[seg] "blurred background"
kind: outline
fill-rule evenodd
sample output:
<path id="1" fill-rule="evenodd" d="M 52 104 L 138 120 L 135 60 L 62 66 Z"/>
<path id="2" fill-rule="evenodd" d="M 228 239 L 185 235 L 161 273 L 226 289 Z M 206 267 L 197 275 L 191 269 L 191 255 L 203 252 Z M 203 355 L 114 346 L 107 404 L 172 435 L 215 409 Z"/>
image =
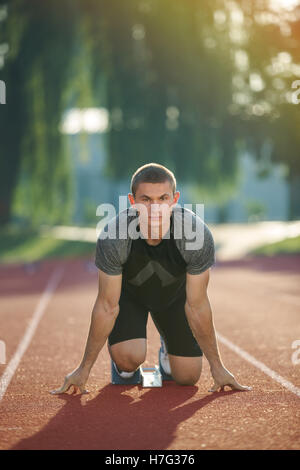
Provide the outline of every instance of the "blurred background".
<path id="1" fill-rule="evenodd" d="M 175 172 L 182 203 L 205 204 L 204 220 L 212 229 L 221 260 L 250 254 L 300 253 L 300 2 L 296 0 L 69 0 L 0 0 L 0 262 L 29 262 L 46 257 L 92 254 L 95 248 L 97 218 L 96 209 L 101 203 L 113 203 L 118 211 L 119 195 L 128 195 L 132 173 L 144 163 L 159 162 Z"/>

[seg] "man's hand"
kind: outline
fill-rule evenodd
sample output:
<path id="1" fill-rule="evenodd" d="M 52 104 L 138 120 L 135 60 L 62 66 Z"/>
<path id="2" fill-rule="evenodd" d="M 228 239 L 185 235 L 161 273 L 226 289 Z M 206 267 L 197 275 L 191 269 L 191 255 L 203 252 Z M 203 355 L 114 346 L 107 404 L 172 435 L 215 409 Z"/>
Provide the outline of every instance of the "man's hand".
<path id="1" fill-rule="evenodd" d="M 245 391 L 246 390 L 252 390 L 252 388 L 247 386 L 244 386 L 240 384 L 236 381 L 234 377 L 225 367 L 221 366 L 219 366 L 219 367 L 211 369 L 211 372 L 214 380 L 214 384 L 213 387 L 208 391 L 213 392 L 218 391 L 219 389 L 223 390 L 226 385 L 230 387 L 231 387 L 231 389 L 241 390 Z"/>
<path id="2" fill-rule="evenodd" d="M 54 394 L 59 394 L 67 392 L 73 385 L 74 388 L 74 392 L 72 393 L 76 393 L 79 389 L 80 393 L 84 394 L 85 393 L 89 393 L 85 388 L 85 384 L 87 381 L 89 373 L 84 369 L 80 367 L 79 367 L 65 377 L 64 383 L 61 388 L 54 390 L 53 390 L 49 393 Z"/>

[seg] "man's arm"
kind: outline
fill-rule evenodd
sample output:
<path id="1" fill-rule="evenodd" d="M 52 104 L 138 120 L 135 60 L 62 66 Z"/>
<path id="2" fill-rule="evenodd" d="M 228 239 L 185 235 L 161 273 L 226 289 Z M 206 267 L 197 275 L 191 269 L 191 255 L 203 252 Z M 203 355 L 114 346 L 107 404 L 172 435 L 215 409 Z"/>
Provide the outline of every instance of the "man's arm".
<path id="1" fill-rule="evenodd" d="M 52 394 L 65 393 L 73 384 L 75 391 L 79 389 L 81 393 L 87 392 L 84 387 L 89 375 L 91 369 L 112 330 L 119 312 L 119 301 L 121 290 L 122 278 L 122 274 L 111 276 L 99 270 L 99 278 L 98 293 L 91 316 L 91 320 L 89 332 L 85 350 L 81 363 L 75 370 L 66 376 L 62 387 L 51 392 Z"/>
<path id="2" fill-rule="evenodd" d="M 186 298 L 185 311 L 189 324 L 196 339 L 210 365 L 211 373 L 214 379 L 214 385 L 210 391 L 217 391 L 220 387 L 222 390 L 226 384 L 233 388 L 240 390 L 248 390 L 252 388 L 243 386 L 238 383 L 233 376 L 224 366 L 220 356 L 215 331 L 212 312 L 207 293 L 207 289 L 209 280 L 209 269 L 200 274 L 192 275 L 187 273 L 186 284 Z"/>

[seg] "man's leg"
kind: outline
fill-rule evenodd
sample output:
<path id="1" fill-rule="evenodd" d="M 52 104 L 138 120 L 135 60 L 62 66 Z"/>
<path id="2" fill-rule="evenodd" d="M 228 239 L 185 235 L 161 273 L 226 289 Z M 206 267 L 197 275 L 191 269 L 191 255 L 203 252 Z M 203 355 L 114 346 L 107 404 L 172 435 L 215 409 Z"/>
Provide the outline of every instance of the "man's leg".
<path id="1" fill-rule="evenodd" d="M 177 383 L 183 385 L 195 385 L 199 379 L 201 374 L 202 368 L 202 357 L 189 357 L 177 356 L 168 354 L 169 358 L 172 376 Z"/>
<path id="2" fill-rule="evenodd" d="M 135 339 L 127 340 L 111 345 L 107 345 L 112 359 L 115 363 L 119 371 L 130 372 L 137 370 L 140 365 L 145 361 L 146 357 L 146 338 L 137 338 Z"/>
<path id="3" fill-rule="evenodd" d="M 134 372 L 145 361 L 146 355 L 146 329 L 148 317 L 148 310 L 125 292 L 122 291 L 119 302 L 120 310 L 113 329 L 108 339 L 108 349 L 112 359 L 115 363 L 119 372 Z"/>
<path id="4" fill-rule="evenodd" d="M 160 312 L 151 312 L 152 318 L 157 328 L 165 343 L 165 349 L 167 350 L 172 377 L 178 384 L 185 385 L 193 385 L 199 380 L 202 369 L 202 351 L 193 335 L 187 320 L 184 308 L 185 302 L 185 296 L 175 301 L 172 306 L 167 309 Z"/>

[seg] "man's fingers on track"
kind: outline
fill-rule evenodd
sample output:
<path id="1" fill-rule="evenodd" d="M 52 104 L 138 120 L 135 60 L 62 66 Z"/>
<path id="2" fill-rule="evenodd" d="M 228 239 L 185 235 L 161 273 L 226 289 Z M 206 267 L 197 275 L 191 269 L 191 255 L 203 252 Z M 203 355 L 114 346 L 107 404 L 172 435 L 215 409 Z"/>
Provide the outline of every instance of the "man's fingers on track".
<path id="1" fill-rule="evenodd" d="M 225 387 L 227 386 L 231 388 L 233 390 L 248 391 L 252 390 L 252 387 L 246 386 L 244 386 L 235 381 L 234 382 L 220 385 L 220 384 L 215 383 L 211 389 L 210 388 L 209 392 L 215 392 L 219 390 L 220 389 L 221 391 L 225 391 Z"/>
<path id="2" fill-rule="evenodd" d="M 248 389 L 248 391 L 252 390 L 252 387 L 246 386 L 244 386 L 235 381 L 234 383 L 228 384 L 228 386 L 229 386 L 233 389 L 241 390 L 242 391 L 247 391 Z"/>
<path id="3" fill-rule="evenodd" d="M 214 384 L 209 391 L 209 392 L 213 392 L 217 391 L 220 387 L 220 385 L 215 382 Z"/>
<path id="4" fill-rule="evenodd" d="M 72 384 L 70 384 L 67 378 L 66 378 L 63 385 L 58 389 L 54 390 L 49 393 L 54 394 L 60 394 L 65 392 L 69 390 Z"/>
<path id="5" fill-rule="evenodd" d="M 66 390 L 61 387 L 60 389 L 56 389 L 49 392 L 54 395 L 57 394 L 61 394 L 67 391 L 70 387 L 67 389 Z"/>
<path id="6" fill-rule="evenodd" d="M 61 394 L 69 391 L 72 386 L 73 389 L 70 395 L 74 395 L 78 394 L 78 390 L 81 394 L 87 394 L 90 392 L 87 390 L 83 388 L 85 387 L 79 387 L 73 384 L 69 384 L 65 385 L 65 383 L 61 388 L 54 390 L 50 391 L 50 393 L 54 395 L 57 394 Z"/>
<path id="7" fill-rule="evenodd" d="M 69 386 L 74 388 L 73 389 L 71 393 L 71 395 L 83 394 L 87 394 L 90 392 L 84 388 L 84 387 L 73 384 Z"/>
<path id="8" fill-rule="evenodd" d="M 238 383 L 234 377 L 231 382 L 227 384 L 231 389 L 235 389 L 243 391 L 244 390 L 252 390 L 252 388 L 247 386 L 244 386 Z"/>

